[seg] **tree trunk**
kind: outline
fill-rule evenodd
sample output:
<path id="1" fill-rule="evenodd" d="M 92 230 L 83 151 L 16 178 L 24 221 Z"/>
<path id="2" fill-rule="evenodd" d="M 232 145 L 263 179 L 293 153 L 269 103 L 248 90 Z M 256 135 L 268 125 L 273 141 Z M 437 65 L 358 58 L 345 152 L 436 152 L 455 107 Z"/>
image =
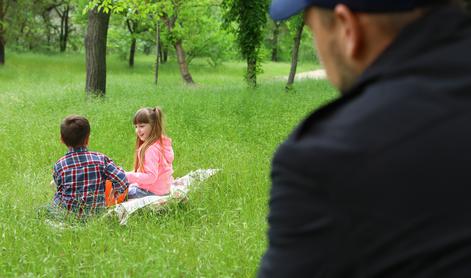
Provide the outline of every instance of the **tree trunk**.
<path id="1" fill-rule="evenodd" d="M 163 64 L 167 62 L 168 60 L 168 49 L 167 47 L 163 47 L 163 56 L 161 53 L 161 61 Z"/>
<path id="2" fill-rule="evenodd" d="M 159 66 L 161 58 L 160 36 L 160 24 L 161 23 L 157 22 L 156 27 L 156 54 L 155 69 L 154 82 L 156 86 L 158 84 L 159 70 Z"/>
<path id="3" fill-rule="evenodd" d="M 150 45 L 146 43 L 145 45 L 144 43 L 143 50 L 143 51 L 145 55 L 149 55 L 151 51 L 151 47 Z"/>
<path id="4" fill-rule="evenodd" d="M 278 61 L 278 45 L 279 35 L 281 23 L 280 21 L 276 21 L 273 33 L 272 50 L 271 61 L 276 62 Z"/>
<path id="5" fill-rule="evenodd" d="M 60 52 L 65 52 L 67 47 L 67 43 L 69 34 L 69 12 L 70 8 L 69 4 L 66 4 L 65 10 L 63 12 L 61 18 L 61 28 L 60 33 L 61 31 L 60 38 Z"/>
<path id="6" fill-rule="evenodd" d="M 64 4 L 65 6 L 63 10 L 60 9 L 59 5 L 54 7 L 54 9 L 59 17 L 61 22 L 60 26 L 59 35 L 59 46 L 60 52 L 65 52 L 67 47 L 67 42 L 69 34 L 69 15 L 70 5 L 68 4 Z"/>
<path id="7" fill-rule="evenodd" d="M 174 46 L 176 50 L 177 59 L 179 64 L 180 72 L 183 79 L 187 84 L 194 84 L 194 82 L 190 73 L 188 67 L 187 63 L 185 59 L 185 55 L 183 47 L 181 41 L 177 41 Z"/>
<path id="8" fill-rule="evenodd" d="M 133 37 L 131 41 L 130 49 L 129 60 L 129 67 L 133 67 L 134 66 L 134 62 L 136 47 L 136 38 Z"/>
<path id="9" fill-rule="evenodd" d="M 137 23 L 136 22 L 130 19 L 127 19 L 126 22 L 127 26 L 131 36 L 131 42 L 129 54 L 129 63 L 128 61 L 129 67 L 133 67 L 134 65 L 134 61 L 136 46 L 136 39 L 134 35 L 136 33 L 137 25 L 136 27 Z"/>
<path id="10" fill-rule="evenodd" d="M 257 71 L 257 59 L 255 55 L 253 56 L 255 57 L 248 57 L 247 60 L 247 72 L 246 79 L 248 83 L 249 87 L 255 88 L 257 85 L 256 77 Z"/>
<path id="11" fill-rule="evenodd" d="M 8 9 L 8 2 L 4 2 L 3 0 L 0 0 L 0 66 L 5 64 L 5 46 L 6 42 L 5 37 L 5 25 L 1 23 L 5 20 L 6 13 Z"/>
<path id="12" fill-rule="evenodd" d="M 5 41 L 3 37 L 3 35 L 0 29 L 0 66 L 5 64 Z"/>
<path id="13" fill-rule="evenodd" d="M 86 61 L 86 87 L 85 89 L 88 95 L 92 94 L 96 96 L 104 96 L 106 91 L 106 47 L 108 26 L 110 17 L 110 13 L 104 13 L 101 11 L 97 11 L 96 8 L 88 12 L 88 24 L 87 33 L 85 39 Z"/>
<path id="14" fill-rule="evenodd" d="M 173 44 L 175 48 L 176 52 L 177 60 L 179 65 L 180 73 L 182 77 L 182 78 L 186 83 L 187 84 L 194 84 L 194 82 L 188 68 L 188 65 L 185 57 L 185 53 L 182 45 L 182 41 L 178 39 L 176 39 L 176 40 Z M 164 15 L 164 20 L 168 30 L 172 35 L 173 33 L 174 27 L 177 20 L 178 15 L 177 10 L 178 10 L 177 6 L 174 6 L 174 10 L 175 14 L 171 17 L 169 18 L 165 16 Z"/>
<path id="15" fill-rule="evenodd" d="M 51 32 L 50 28 L 47 28 L 47 43 L 48 49 L 51 45 L 51 39 L 52 35 L 51 37 Z"/>
<path id="16" fill-rule="evenodd" d="M 45 26 L 46 31 L 47 45 L 49 48 L 51 41 L 51 27 L 49 15 L 48 10 L 44 10 L 46 11 L 43 11 L 42 16 Z"/>
<path id="17" fill-rule="evenodd" d="M 286 85 L 287 90 L 291 89 L 296 73 L 297 66 L 298 60 L 299 47 L 300 45 L 302 34 L 304 26 L 304 22 L 302 20 L 296 31 L 296 34 L 294 39 L 294 43 L 292 51 L 291 66 L 288 81 Z"/>

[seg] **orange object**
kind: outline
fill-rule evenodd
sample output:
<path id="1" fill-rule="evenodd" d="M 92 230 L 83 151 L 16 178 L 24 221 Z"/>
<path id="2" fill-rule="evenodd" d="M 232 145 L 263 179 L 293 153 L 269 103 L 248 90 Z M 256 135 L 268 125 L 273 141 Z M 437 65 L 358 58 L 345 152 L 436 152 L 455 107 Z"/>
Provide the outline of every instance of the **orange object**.
<path id="1" fill-rule="evenodd" d="M 125 201 L 128 191 L 128 189 L 127 189 L 121 194 L 117 196 L 113 193 L 112 187 L 112 183 L 110 180 L 106 180 L 105 187 L 105 205 L 108 207 L 110 207 L 123 202 L 124 201 Z"/>

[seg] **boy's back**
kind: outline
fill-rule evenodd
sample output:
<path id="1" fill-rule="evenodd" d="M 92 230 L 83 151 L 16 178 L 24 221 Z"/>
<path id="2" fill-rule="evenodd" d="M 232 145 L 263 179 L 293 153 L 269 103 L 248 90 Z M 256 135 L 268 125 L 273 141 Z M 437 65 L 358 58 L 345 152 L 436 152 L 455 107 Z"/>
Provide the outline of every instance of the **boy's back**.
<path id="1" fill-rule="evenodd" d="M 84 213 L 94 213 L 97 209 L 106 207 L 105 196 L 105 185 L 107 180 L 111 180 L 113 191 L 120 194 L 125 192 L 128 187 L 128 183 L 124 171 L 115 165 L 113 161 L 105 155 L 100 153 L 88 151 L 87 147 L 89 142 L 90 128 L 88 120 L 82 116 L 72 115 L 65 118 L 61 124 L 61 139 L 64 144 L 68 146 L 69 152 L 55 163 L 53 176 L 57 189 L 54 198 L 55 205 L 80 214 Z"/>
<path id="2" fill-rule="evenodd" d="M 70 211 L 81 211 L 83 208 L 86 212 L 105 207 L 105 183 L 107 179 L 113 182 L 113 188 L 119 193 L 123 193 L 128 186 L 125 174 L 120 168 L 116 166 L 112 160 L 105 155 L 100 153 L 88 151 L 86 147 L 78 147 L 74 148 L 69 148 L 69 152 L 55 163 L 54 170 L 54 180 L 57 186 L 57 191 L 54 197 L 54 203 Z"/>

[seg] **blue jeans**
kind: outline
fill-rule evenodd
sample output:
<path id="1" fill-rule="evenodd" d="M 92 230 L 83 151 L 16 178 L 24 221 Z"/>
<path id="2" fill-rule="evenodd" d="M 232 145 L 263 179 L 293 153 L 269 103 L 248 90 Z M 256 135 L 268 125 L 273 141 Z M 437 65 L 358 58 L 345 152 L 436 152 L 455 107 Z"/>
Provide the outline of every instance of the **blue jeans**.
<path id="1" fill-rule="evenodd" d="M 155 196 L 155 194 L 146 190 L 140 188 L 136 186 L 130 186 L 128 192 L 128 199 L 133 199 L 140 198 L 148 196 Z"/>

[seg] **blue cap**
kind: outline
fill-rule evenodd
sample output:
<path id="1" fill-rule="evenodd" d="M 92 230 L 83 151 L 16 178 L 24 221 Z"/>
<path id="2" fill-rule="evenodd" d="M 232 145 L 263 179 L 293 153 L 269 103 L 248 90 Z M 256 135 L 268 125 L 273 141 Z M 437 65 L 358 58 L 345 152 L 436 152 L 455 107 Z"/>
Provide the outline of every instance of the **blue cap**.
<path id="1" fill-rule="evenodd" d="M 439 2 L 436 0 L 272 0 L 269 13 L 274 20 L 284 20 L 302 11 L 309 6 L 316 6 L 321 8 L 332 9 L 338 4 L 343 4 L 349 7 L 352 11 L 361 12 L 397 12 L 410 10 L 422 5 Z"/>

